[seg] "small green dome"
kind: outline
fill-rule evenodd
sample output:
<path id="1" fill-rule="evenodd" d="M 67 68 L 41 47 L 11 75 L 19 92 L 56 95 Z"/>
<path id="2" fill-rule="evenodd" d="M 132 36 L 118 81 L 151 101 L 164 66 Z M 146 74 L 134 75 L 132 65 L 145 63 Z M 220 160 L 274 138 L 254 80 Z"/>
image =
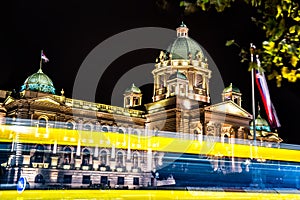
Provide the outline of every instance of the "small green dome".
<path id="1" fill-rule="evenodd" d="M 133 84 L 135 83 L 132 83 L 131 87 L 127 88 L 125 91 L 125 93 L 135 93 L 140 94 L 141 92 L 141 90 L 137 87 Z"/>
<path id="2" fill-rule="evenodd" d="M 240 93 L 240 92 L 239 88 L 238 88 L 231 83 L 230 84 L 230 85 L 223 90 L 223 93 L 231 92 Z"/>
<path id="3" fill-rule="evenodd" d="M 45 74 L 43 72 L 40 68 L 37 72 L 29 76 L 25 81 L 21 88 L 21 91 L 26 90 L 28 90 L 42 92 L 48 93 L 55 94 L 55 89 L 52 80 Z"/>
<path id="4" fill-rule="evenodd" d="M 182 73 L 177 70 L 177 71 L 169 76 L 168 80 L 171 80 L 176 78 L 184 80 L 187 80 L 187 77 Z"/>
<path id="5" fill-rule="evenodd" d="M 264 131 L 271 132 L 270 127 L 267 121 L 264 118 L 263 119 L 259 113 L 257 117 L 255 120 L 255 122 L 256 130 L 260 131 Z M 250 129 L 253 130 L 253 121 L 251 121 L 250 125 Z"/>

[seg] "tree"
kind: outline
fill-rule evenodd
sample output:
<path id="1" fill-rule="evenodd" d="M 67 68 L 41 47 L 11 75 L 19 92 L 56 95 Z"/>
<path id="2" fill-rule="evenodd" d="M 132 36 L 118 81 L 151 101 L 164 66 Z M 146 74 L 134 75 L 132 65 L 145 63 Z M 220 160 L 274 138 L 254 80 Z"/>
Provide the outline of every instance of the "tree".
<path id="1" fill-rule="evenodd" d="M 300 77 L 300 27 L 299 23 L 300 21 L 300 14 L 299 3 L 294 0 L 243 0 L 243 2 L 249 6 L 249 9 L 254 8 L 256 11 L 256 16 L 251 18 L 254 23 L 265 32 L 265 38 L 258 47 L 256 53 L 259 54 L 262 60 L 260 70 L 265 71 L 269 80 L 275 79 L 278 87 L 281 86 L 282 81 L 296 82 Z M 218 12 L 222 12 L 226 9 L 230 8 L 237 1 L 233 0 L 192 0 L 190 1 L 182 1 L 178 4 L 184 8 L 184 12 L 188 13 L 204 11 L 208 11 L 214 9 Z M 228 40 L 226 44 L 228 46 L 233 44 L 239 47 L 240 49 L 241 62 L 249 61 L 249 53 L 248 48 L 241 47 L 233 40 Z M 167 5 L 175 2 L 171 0 L 159 0 L 159 6 L 165 9 L 169 7 Z M 258 66 L 254 63 L 249 62 L 249 71 L 253 68 L 258 68 Z"/>

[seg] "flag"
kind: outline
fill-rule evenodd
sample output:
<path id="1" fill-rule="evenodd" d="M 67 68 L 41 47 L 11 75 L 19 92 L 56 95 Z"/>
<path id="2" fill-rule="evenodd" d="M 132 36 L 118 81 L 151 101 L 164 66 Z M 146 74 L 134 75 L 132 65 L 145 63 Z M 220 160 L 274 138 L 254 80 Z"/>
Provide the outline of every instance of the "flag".
<path id="1" fill-rule="evenodd" d="M 270 124 L 271 128 L 277 128 L 281 126 L 277 116 L 276 111 L 273 104 L 272 104 L 269 92 L 268 87 L 264 73 L 259 71 L 260 70 L 256 70 L 256 74 L 255 79 L 256 77 L 256 83 L 260 93 L 263 103 L 265 110 L 267 114 L 268 120 Z"/>
<path id="2" fill-rule="evenodd" d="M 42 50 L 41 55 L 41 59 L 45 61 L 43 62 L 49 62 L 49 60 L 43 52 Z"/>

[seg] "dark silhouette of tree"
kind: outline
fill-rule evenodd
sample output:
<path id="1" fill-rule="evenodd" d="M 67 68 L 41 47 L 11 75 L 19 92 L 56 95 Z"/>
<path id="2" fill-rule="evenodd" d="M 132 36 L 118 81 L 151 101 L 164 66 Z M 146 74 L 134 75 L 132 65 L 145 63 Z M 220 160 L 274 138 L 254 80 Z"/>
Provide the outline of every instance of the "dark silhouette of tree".
<path id="1" fill-rule="evenodd" d="M 250 62 L 249 63 L 249 71 L 253 68 L 259 68 L 267 74 L 269 80 L 276 79 L 277 87 L 281 86 L 282 81 L 295 82 L 300 78 L 300 27 L 300 16 L 299 1 L 295 0 L 245 0 L 241 1 L 231 0 L 193 0 L 185 1 L 163 0 L 157 0 L 157 5 L 162 9 L 167 11 L 176 4 L 178 6 L 183 8 L 185 14 L 197 12 L 214 10 L 218 12 L 222 12 L 230 8 L 233 4 L 242 3 L 246 4 L 249 8 L 255 10 L 255 16 L 252 17 L 252 21 L 261 29 L 265 32 L 265 37 L 261 43 L 257 44 L 257 49 L 256 53 L 259 54 L 262 59 L 260 68 L 256 63 L 249 61 L 249 54 L 248 47 L 242 47 L 234 40 L 228 40 L 226 44 L 228 46 L 233 44 L 240 48 L 241 62 Z"/>

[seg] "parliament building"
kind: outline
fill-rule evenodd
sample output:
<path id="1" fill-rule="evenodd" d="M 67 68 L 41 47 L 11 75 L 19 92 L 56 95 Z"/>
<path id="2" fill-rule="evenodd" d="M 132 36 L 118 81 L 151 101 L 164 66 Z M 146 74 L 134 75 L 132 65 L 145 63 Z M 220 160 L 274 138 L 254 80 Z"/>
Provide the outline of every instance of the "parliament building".
<path id="1" fill-rule="evenodd" d="M 182 23 L 177 29 L 177 36 L 165 51 L 161 52 L 152 71 L 154 81 L 152 102 L 142 105 L 142 91 L 133 83 L 124 92 L 124 106 L 120 107 L 65 97 L 63 89 L 58 93 L 52 81 L 40 67 L 37 72 L 27 77 L 17 93 L 3 90 L 0 91 L 0 121 L 2 126 L 16 122 L 26 122 L 28 126 L 36 128 L 36 134 L 44 134 L 39 132 L 40 128 L 51 131 L 51 128 L 64 127 L 61 131 L 62 135 L 64 130 L 79 130 L 90 131 L 90 135 L 104 132 L 135 136 L 138 142 L 140 137 L 153 137 L 168 133 L 182 139 L 190 139 L 202 142 L 206 136 L 217 137 L 221 143 L 234 143 L 236 139 L 245 140 L 253 139 L 253 134 L 250 128 L 253 116 L 241 107 L 242 93 L 237 87 L 231 84 L 223 90 L 221 103 L 211 104 L 210 89 L 212 72 L 201 47 L 196 41 L 189 37 L 187 26 Z M 14 138 L 12 142 L 5 143 L 9 149 L 8 155 L 0 155 L 7 160 L 0 164 L 4 170 L 2 179 L 2 183 L 15 184 L 21 176 L 25 177 L 31 188 L 48 188 L 60 186 L 75 188 L 86 188 L 97 185 L 119 188 L 126 187 L 130 189 L 164 184 L 155 179 L 155 172 L 164 165 L 165 152 L 150 148 L 146 150 L 139 148 L 140 143 L 130 144 L 128 138 L 122 149 L 118 143 L 106 146 L 100 145 L 85 145 L 86 138 L 80 138 L 75 145 L 71 142 L 65 145 L 55 141 L 30 143 L 23 143 Z M 223 173 L 242 172 L 239 158 L 229 157 L 223 158 L 219 154 L 218 159 L 222 162 L 215 162 L 216 159 L 211 159 L 212 170 L 219 170 Z M 271 132 L 267 122 L 259 115 L 256 120 L 257 135 L 256 139 L 261 142 L 282 142 L 276 133 Z M 170 185 L 174 177 L 170 177 Z"/>

